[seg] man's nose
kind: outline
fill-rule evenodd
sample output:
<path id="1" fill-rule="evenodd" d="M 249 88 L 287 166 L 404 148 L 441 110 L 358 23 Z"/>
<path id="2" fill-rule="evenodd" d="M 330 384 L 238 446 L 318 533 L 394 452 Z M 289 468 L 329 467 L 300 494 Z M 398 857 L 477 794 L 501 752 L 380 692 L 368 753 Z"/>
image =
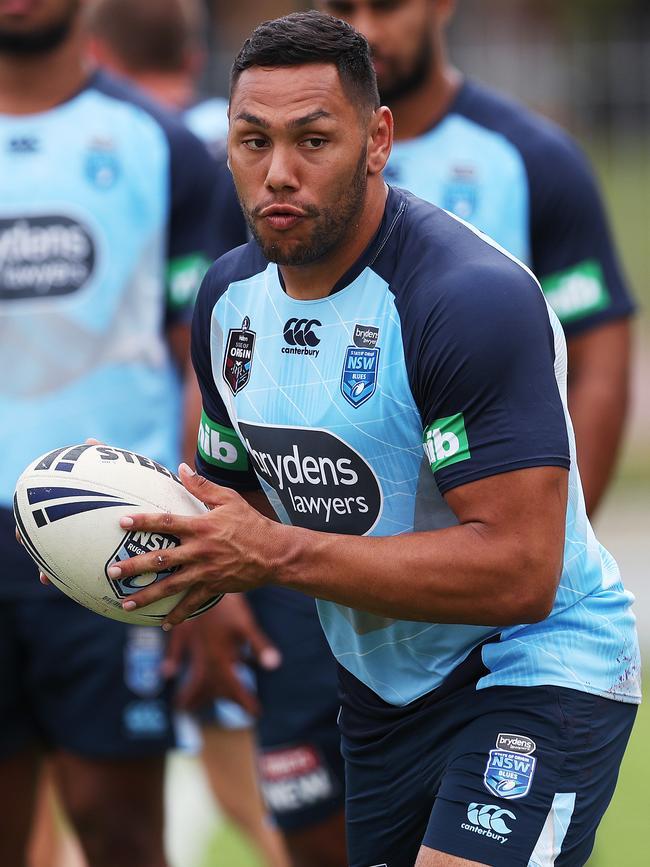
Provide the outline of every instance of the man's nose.
<path id="1" fill-rule="evenodd" d="M 284 189 L 297 189 L 299 186 L 294 149 L 290 146 L 275 144 L 272 149 L 265 184 L 270 189 L 276 191 Z"/>

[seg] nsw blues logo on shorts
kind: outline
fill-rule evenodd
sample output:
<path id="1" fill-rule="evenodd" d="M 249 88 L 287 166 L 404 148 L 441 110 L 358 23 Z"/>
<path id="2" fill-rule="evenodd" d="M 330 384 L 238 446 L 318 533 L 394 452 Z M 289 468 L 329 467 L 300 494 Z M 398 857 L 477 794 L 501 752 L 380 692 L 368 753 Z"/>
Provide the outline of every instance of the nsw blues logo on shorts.
<path id="1" fill-rule="evenodd" d="M 530 790 L 535 770 L 536 760 L 531 754 L 536 748 L 536 743 L 526 736 L 507 734 L 498 734 L 496 749 L 490 750 L 488 762 L 484 775 L 484 783 L 489 792 L 498 797 L 506 799 L 513 799 L 525 797 Z"/>

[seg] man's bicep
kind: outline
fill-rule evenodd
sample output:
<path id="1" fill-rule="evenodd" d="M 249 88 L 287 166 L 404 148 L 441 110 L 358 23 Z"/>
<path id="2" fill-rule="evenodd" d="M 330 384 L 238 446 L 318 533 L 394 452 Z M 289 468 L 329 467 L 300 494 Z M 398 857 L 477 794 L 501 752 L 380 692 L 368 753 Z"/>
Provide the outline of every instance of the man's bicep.
<path id="1" fill-rule="evenodd" d="M 448 490 L 444 497 L 461 525 L 470 525 L 491 545 L 499 545 L 520 564 L 522 581 L 531 576 L 544 581 L 547 592 L 548 602 L 552 604 L 563 563 L 568 487 L 568 470 L 557 466 L 539 466 L 491 476 Z"/>
<path id="2" fill-rule="evenodd" d="M 560 529 L 555 538 L 563 537 L 568 484 L 568 472 L 565 468 L 553 466 L 527 468 L 485 477 L 479 480 L 452 488 L 445 493 L 444 498 L 458 519 L 460 523 L 475 523 L 488 527 L 505 528 L 521 526 L 524 532 L 534 534 L 545 529 Z"/>

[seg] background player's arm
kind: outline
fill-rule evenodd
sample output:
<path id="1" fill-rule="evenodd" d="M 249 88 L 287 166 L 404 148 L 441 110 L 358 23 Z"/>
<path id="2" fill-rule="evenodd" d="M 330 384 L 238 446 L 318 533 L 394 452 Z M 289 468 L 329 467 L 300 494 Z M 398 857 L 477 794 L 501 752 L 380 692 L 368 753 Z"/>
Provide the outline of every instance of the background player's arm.
<path id="1" fill-rule="evenodd" d="M 587 512 L 592 515 L 604 493 L 613 472 L 623 434 L 629 399 L 631 326 L 628 318 L 605 324 L 571 338 L 567 344 L 569 364 L 568 401 L 578 446 L 578 458 Z"/>
<path id="2" fill-rule="evenodd" d="M 569 138 L 558 132 L 550 132 L 543 153 L 530 155 L 532 266 L 565 331 L 569 358 L 568 401 L 576 436 L 577 454 L 588 514 L 594 514 L 613 472 L 623 433 L 628 403 L 630 346 L 630 316 L 634 308 L 614 247 L 600 195 L 585 157 Z"/>

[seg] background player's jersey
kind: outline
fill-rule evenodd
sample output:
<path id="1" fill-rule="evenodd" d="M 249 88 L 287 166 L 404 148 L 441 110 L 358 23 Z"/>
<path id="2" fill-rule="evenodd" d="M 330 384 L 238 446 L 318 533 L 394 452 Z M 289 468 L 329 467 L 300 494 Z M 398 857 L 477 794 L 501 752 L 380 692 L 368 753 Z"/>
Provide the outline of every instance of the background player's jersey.
<path id="1" fill-rule="evenodd" d="M 228 101 L 222 97 L 214 97 L 198 103 L 187 110 L 184 114 L 184 120 L 189 129 L 202 140 L 212 144 L 226 139 L 228 132 Z"/>
<path id="2" fill-rule="evenodd" d="M 34 115 L 0 116 L 0 368 L 3 372 L 0 384 L 0 507 L 9 508 L 17 475 L 40 453 L 93 436 L 148 455 L 170 466 L 177 465 L 181 416 L 180 381 L 165 338 L 166 325 L 189 320 L 196 290 L 213 249 L 208 220 L 215 196 L 216 166 L 201 143 L 178 123 L 127 86 L 98 72 L 80 93 L 52 110 Z M 4 561 L 0 593 L 10 592 L 18 566 Z M 14 545 L 11 513 L 1 511 L 2 530 L 11 527 L 11 549 Z M 41 590 L 34 576 L 34 592 Z"/>
<path id="3" fill-rule="evenodd" d="M 193 355 L 205 401 L 197 458 L 199 470 L 219 482 L 244 491 L 261 485 L 283 521 L 313 529 L 352 534 L 391 535 L 448 526 L 458 522 L 442 495 L 454 487 L 485 477 L 526 467 L 553 465 L 570 468 L 564 569 L 552 614 L 541 623 L 506 628 L 405 622 L 319 601 L 319 613 L 330 644 L 340 663 L 386 701 L 401 706 L 439 686 L 479 643 L 491 638 L 481 652 L 489 673 L 478 686 L 558 684 L 632 702 L 638 701 L 638 653 L 630 595 L 623 589 L 615 562 L 597 542 L 586 517 L 574 454 L 573 437 L 565 407 L 566 359 L 563 334 L 530 273 L 469 228 L 433 206 L 393 188 L 389 196 L 382 226 L 366 253 L 326 299 L 307 301 L 292 300 L 284 291 L 277 266 L 268 262 L 253 242 L 225 256 L 207 273 L 194 318 Z"/>
<path id="4" fill-rule="evenodd" d="M 584 156 L 564 131 L 503 96 L 471 81 L 464 82 L 444 117 L 431 129 L 414 139 L 395 141 L 385 174 L 388 180 L 472 223 L 529 266 L 540 282 L 568 337 L 608 320 L 628 315 L 634 310 L 615 254 L 598 191 Z"/>

